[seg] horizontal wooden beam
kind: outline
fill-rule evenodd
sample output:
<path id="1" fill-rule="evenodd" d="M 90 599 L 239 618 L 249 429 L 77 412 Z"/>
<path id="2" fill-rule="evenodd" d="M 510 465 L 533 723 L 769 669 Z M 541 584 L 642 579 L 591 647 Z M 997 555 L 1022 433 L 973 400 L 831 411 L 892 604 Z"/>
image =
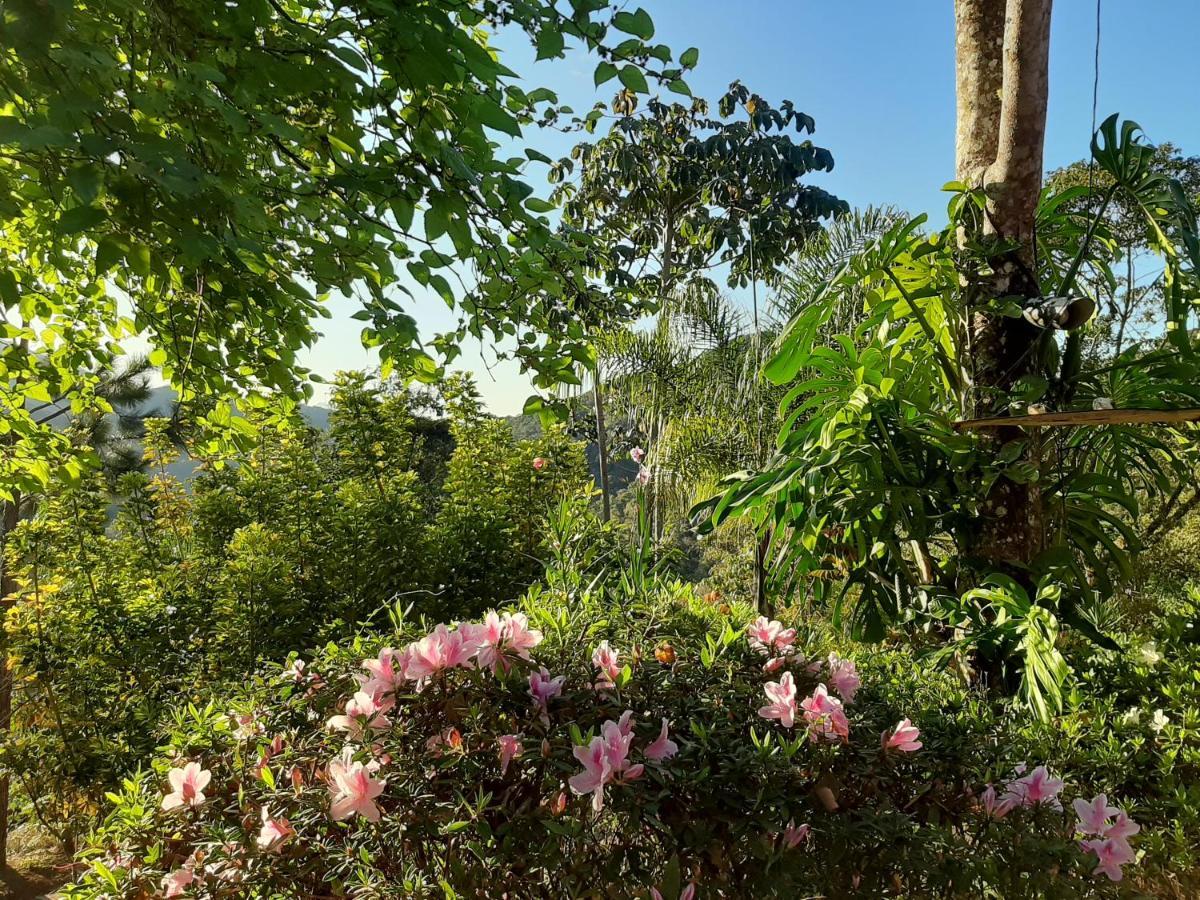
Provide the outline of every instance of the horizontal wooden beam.
<path id="1" fill-rule="evenodd" d="M 954 422 L 954 428 L 958 431 L 997 428 L 1014 426 L 1030 428 L 1045 427 L 1070 427 L 1130 424 L 1169 424 L 1200 421 L 1200 409 L 1103 409 L 1056 412 L 1019 416 L 990 417 Z"/>

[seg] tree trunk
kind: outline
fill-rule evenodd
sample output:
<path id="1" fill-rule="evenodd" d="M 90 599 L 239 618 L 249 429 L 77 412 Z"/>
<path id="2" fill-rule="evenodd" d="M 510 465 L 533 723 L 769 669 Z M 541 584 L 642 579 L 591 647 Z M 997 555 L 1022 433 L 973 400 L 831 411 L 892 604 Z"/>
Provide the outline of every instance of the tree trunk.
<path id="1" fill-rule="evenodd" d="M 756 604 L 757 609 L 760 615 L 772 615 L 767 595 L 767 553 L 770 543 L 771 535 L 769 531 L 758 538 L 755 549 Z"/>
<path id="2" fill-rule="evenodd" d="M 1003 76 L 1003 37 L 1005 13 L 1005 0 L 957 0 L 955 7 L 956 33 L 956 167 L 958 179 L 970 185 L 982 184 L 986 172 L 997 157 Z"/>
<path id="3" fill-rule="evenodd" d="M 602 500 L 602 518 L 605 523 L 610 522 L 610 488 L 608 466 L 608 450 L 604 408 L 602 375 L 598 360 L 594 372 L 594 385 L 593 390 L 597 436 L 598 462 Z"/>
<path id="4" fill-rule="evenodd" d="M 15 600 L 17 584 L 7 563 L 5 551 L 9 540 L 19 521 L 20 496 L 15 494 L 13 500 L 3 504 L 2 522 L 0 526 L 0 612 L 5 618 L 0 624 L 0 733 L 7 737 L 11 722 L 12 682 L 9 661 L 6 621 L 7 612 Z M 7 843 L 9 827 L 9 777 L 5 774 L 0 777 L 0 872 L 7 866 Z"/>
<path id="5" fill-rule="evenodd" d="M 989 197 L 984 233 L 1016 244 L 1016 248 L 989 260 L 992 272 L 983 277 L 972 275 L 967 288 L 967 304 L 973 308 L 970 341 L 974 415 L 1001 412 L 1016 381 L 1034 369 L 1043 332 L 1020 318 L 1005 317 L 980 308 L 986 301 L 1003 296 L 1036 297 L 1040 292 L 1035 272 L 1034 221 L 1041 186 L 1048 89 L 1048 57 L 1052 0 L 956 0 L 957 102 L 956 165 L 958 179 L 974 187 L 985 187 Z M 986 499 L 973 552 L 992 565 L 1029 564 L 1045 545 L 1045 517 L 1039 484 L 1018 484 L 1001 476 Z M 1002 429 L 985 439 L 995 449 L 1007 441 L 1025 437 L 1018 428 Z M 1037 462 L 1037 444 L 1031 437 L 1027 459 Z"/>

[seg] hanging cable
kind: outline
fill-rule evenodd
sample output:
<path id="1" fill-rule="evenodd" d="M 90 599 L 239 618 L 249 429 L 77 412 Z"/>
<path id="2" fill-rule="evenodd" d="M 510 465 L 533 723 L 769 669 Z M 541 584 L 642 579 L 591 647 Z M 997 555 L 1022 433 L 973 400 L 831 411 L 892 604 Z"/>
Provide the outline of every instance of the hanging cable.
<path id="1" fill-rule="evenodd" d="M 1091 145 L 1095 138 L 1098 104 L 1098 90 L 1100 74 L 1101 32 L 1101 6 L 1102 0 L 1096 0 L 1094 54 L 1094 67 L 1092 93 L 1091 124 L 1089 135 L 1089 154 Z M 1093 187 L 1093 178 L 1095 162 L 1094 155 L 1090 155 L 1089 162 L 1088 181 L 1089 195 Z"/>
<path id="2" fill-rule="evenodd" d="M 1101 12 L 1102 0 L 1096 0 L 1091 118 L 1089 138 L 1088 189 L 1089 204 L 1091 203 L 1094 186 L 1095 156 L 1090 150 L 1095 139 L 1098 104 L 1098 92 L 1100 73 L 1101 33 Z M 1060 534 L 1066 527 L 1067 512 L 1066 503 L 1066 454 L 1070 444 L 1069 437 L 1061 434 L 1057 435 L 1056 445 L 1059 481 L 1060 503 L 1060 520 L 1059 524 Z"/>

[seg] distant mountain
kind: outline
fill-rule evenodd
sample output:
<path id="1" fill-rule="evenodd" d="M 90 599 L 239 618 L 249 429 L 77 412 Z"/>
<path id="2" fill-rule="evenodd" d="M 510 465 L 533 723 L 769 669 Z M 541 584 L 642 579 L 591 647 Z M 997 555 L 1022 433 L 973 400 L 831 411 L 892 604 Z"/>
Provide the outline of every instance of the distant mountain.
<path id="1" fill-rule="evenodd" d="M 134 412 L 145 417 L 169 417 L 178 398 L 177 392 L 167 384 L 151 389 L 150 395 L 143 405 Z M 187 455 L 186 451 L 181 450 L 179 459 L 167 467 L 168 474 L 181 482 L 187 483 L 194 476 L 198 464 Z M 319 430 L 324 430 L 328 428 L 331 410 L 327 407 L 319 406 L 301 405 L 300 414 L 309 425 Z"/>

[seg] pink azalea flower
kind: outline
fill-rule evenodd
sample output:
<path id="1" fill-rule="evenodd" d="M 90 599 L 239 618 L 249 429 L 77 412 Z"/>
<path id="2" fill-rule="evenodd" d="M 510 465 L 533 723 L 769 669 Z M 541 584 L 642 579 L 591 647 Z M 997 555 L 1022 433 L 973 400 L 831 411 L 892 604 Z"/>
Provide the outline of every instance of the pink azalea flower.
<path id="1" fill-rule="evenodd" d="M 532 467 L 539 472 L 545 469 L 548 465 L 548 460 L 540 456 L 534 458 L 532 462 Z"/>
<path id="2" fill-rule="evenodd" d="M 267 806 L 262 806 L 261 811 L 262 826 L 256 840 L 257 845 L 266 852 L 278 852 L 279 848 L 296 834 L 288 819 L 281 817 L 277 819 L 271 817 Z"/>
<path id="3" fill-rule="evenodd" d="M 567 780 L 574 793 L 581 794 L 593 793 L 593 807 L 598 813 L 604 806 L 604 786 L 618 780 L 625 782 L 635 780 L 643 774 L 645 767 L 641 764 L 629 765 L 628 756 L 633 739 L 632 720 L 633 711 L 626 711 L 618 721 L 609 720 L 603 723 L 600 736 L 593 738 L 586 747 L 580 746 L 573 747 L 573 754 L 584 767 L 584 771 Z"/>
<path id="4" fill-rule="evenodd" d="M 197 807 L 203 804 L 206 798 L 203 790 L 211 781 L 211 771 L 203 769 L 197 762 L 188 762 L 184 767 L 171 769 L 167 776 L 173 790 L 164 796 L 161 802 L 162 809 L 169 810 L 184 806 Z"/>
<path id="5" fill-rule="evenodd" d="M 981 794 L 981 800 L 986 817 L 994 819 L 1002 818 L 1014 807 L 1014 803 L 1010 798 L 1000 799 L 994 787 L 989 784 Z"/>
<path id="6" fill-rule="evenodd" d="M 479 649 L 477 659 L 481 668 L 488 668 L 496 675 L 500 670 L 506 672 L 511 668 L 513 656 L 530 662 L 529 651 L 544 639 L 540 631 L 529 628 L 527 616 L 522 613 L 505 613 L 503 618 L 493 611 L 487 614 L 478 632 Z"/>
<path id="7" fill-rule="evenodd" d="M 851 660 L 841 658 L 835 653 L 831 653 L 828 658 L 829 672 L 829 681 L 841 696 L 845 703 L 852 702 L 861 682 L 856 669 L 856 664 Z"/>
<path id="8" fill-rule="evenodd" d="M 837 739 L 848 741 L 849 725 L 841 702 L 828 694 L 825 684 L 819 684 L 810 697 L 803 700 L 800 705 L 804 710 L 804 717 L 809 726 L 810 733 L 830 741 Z"/>
<path id="9" fill-rule="evenodd" d="M 881 736 L 882 747 L 884 751 L 895 750 L 902 752 L 914 752 L 924 745 L 917 739 L 920 733 L 918 728 L 912 725 L 909 719 L 905 718 L 899 722 L 891 732 L 884 732 Z"/>
<path id="10" fill-rule="evenodd" d="M 1103 833 L 1103 837 L 1114 839 L 1126 839 L 1140 832 L 1140 826 L 1130 818 L 1126 812 L 1118 810 L 1113 824 L 1105 829 Z"/>
<path id="11" fill-rule="evenodd" d="M 793 849 L 808 838 L 812 827 L 808 824 L 803 824 L 796 826 L 793 821 L 789 822 L 783 833 L 783 840 L 786 847 Z"/>
<path id="12" fill-rule="evenodd" d="M 614 684 L 621 672 L 621 667 L 619 663 L 619 652 L 609 646 L 608 640 L 603 640 L 593 653 L 592 658 L 593 665 L 599 669 L 602 679 Z"/>
<path id="13" fill-rule="evenodd" d="M 614 776 L 622 776 L 629 781 L 641 774 L 642 766 L 628 766 L 628 756 L 633 740 L 632 719 L 633 711 L 625 711 L 619 721 L 607 720 L 601 727 L 601 735 L 605 743 L 609 767 Z"/>
<path id="14" fill-rule="evenodd" d="M 163 898 L 171 898 L 181 896 L 196 879 L 195 873 L 188 864 L 173 871 L 162 879 Z"/>
<path id="15" fill-rule="evenodd" d="M 503 618 L 506 631 L 506 638 L 508 646 L 520 658 L 526 661 L 531 659 L 529 651 L 540 644 L 543 639 L 543 634 L 537 629 L 530 628 L 527 616 L 523 613 L 506 613 Z"/>
<path id="16" fill-rule="evenodd" d="M 592 802 L 593 809 L 597 812 L 602 811 L 604 804 L 604 786 L 613 779 L 608 759 L 608 749 L 603 737 L 594 737 L 586 747 L 580 746 L 573 747 L 573 754 L 584 767 L 584 771 L 573 776 L 567 782 L 575 793 L 581 795 L 591 793 L 593 797 Z"/>
<path id="17" fill-rule="evenodd" d="M 646 456 L 646 452 L 641 446 L 635 446 L 630 451 L 630 457 L 632 461 L 640 465 L 644 460 Z"/>
<path id="18" fill-rule="evenodd" d="M 633 715 L 633 710 L 626 710 L 616 722 L 609 721 L 604 724 L 611 729 L 615 727 L 616 732 L 623 737 L 631 737 L 633 732 L 633 725 L 632 721 Z"/>
<path id="19" fill-rule="evenodd" d="M 1104 835 L 1110 826 L 1108 820 L 1112 816 L 1117 814 L 1120 810 L 1107 804 L 1107 795 L 1100 793 L 1090 801 L 1079 798 L 1075 799 L 1072 805 L 1079 820 L 1076 827 L 1078 833 L 1093 835 Z"/>
<path id="20" fill-rule="evenodd" d="M 523 752 L 523 747 L 520 734 L 508 734 L 499 736 L 498 741 L 500 748 L 500 774 L 504 776 L 511 761 L 515 758 L 519 758 Z"/>
<path id="21" fill-rule="evenodd" d="M 468 667 L 479 649 L 479 637 L 476 626 L 462 626 L 452 631 L 444 624 L 439 624 L 433 632 L 410 646 L 407 670 L 408 677 L 422 681 L 447 669 L 458 667 Z"/>
<path id="22" fill-rule="evenodd" d="M 796 629 L 785 629 L 781 622 L 770 620 L 765 616 L 760 616 L 747 627 L 747 636 L 752 648 L 765 655 L 774 652 L 785 653 L 792 645 L 796 636 Z"/>
<path id="23" fill-rule="evenodd" d="M 406 680 L 406 672 L 408 657 L 406 653 L 398 653 L 393 648 L 385 647 L 379 653 L 377 658 L 362 660 L 362 667 L 367 670 L 367 677 L 358 676 L 362 690 L 373 697 L 378 698 L 394 692 L 401 687 Z"/>
<path id="24" fill-rule="evenodd" d="M 300 659 L 296 659 L 282 673 L 283 677 L 299 682 L 303 681 L 306 677 L 306 663 Z"/>
<path id="25" fill-rule="evenodd" d="M 380 704 L 368 693 L 360 690 L 346 703 L 344 714 L 331 717 L 326 724 L 329 729 L 347 731 L 354 739 L 362 739 L 368 728 L 376 731 L 386 729 L 391 724 L 385 713 L 390 706 L 390 701 Z"/>
<path id="26" fill-rule="evenodd" d="M 1132 861 L 1135 857 L 1132 849 L 1124 839 L 1109 838 L 1083 841 L 1082 846 L 1085 850 L 1096 853 L 1098 864 L 1092 874 L 1098 874 L 1102 872 L 1113 882 L 1122 880 L 1123 875 L 1121 866 Z"/>
<path id="27" fill-rule="evenodd" d="M 765 616 L 760 616 L 746 627 L 746 634 L 752 648 L 761 652 L 767 652 L 773 647 L 775 638 L 782 629 L 782 623 L 770 620 Z"/>
<path id="28" fill-rule="evenodd" d="M 561 695 L 565 677 L 560 675 L 552 678 L 549 672 L 544 666 L 537 671 L 533 672 L 529 675 L 529 692 L 534 701 L 535 705 L 540 711 L 542 721 L 548 723 L 548 701 Z"/>
<path id="29" fill-rule="evenodd" d="M 776 719 L 785 727 L 789 728 L 793 727 L 797 710 L 796 699 L 796 689 L 791 672 L 785 672 L 779 682 L 767 682 L 764 686 L 764 690 L 770 703 L 757 711 L 760 716 L 769 719 Z"/>
<path id="30" fill-rule="evenodd" d="M 1044 804 L 1060 810 L 1061 804 L 1057 797 L 1064 785 L 1063 781 L 1052 777 L 1045 766 L 1038 766 L 1029 774 L 1008 784 L 1006 798 L 1014 801 L 1014 805 L 1033 806 Z"/>
<path id="31" fill-rule="evenodd" d="M 646 747 L 644 754 L 647 758 L 657 761 L 662 761 L 670 758 L 678 753 L 678 745 L 669 739 L 669 720 L 663 717 L 660 732 L 656 740 Z"/>
<path id="32" fill-rule="evenodd" d="M 379 822 L 381 817 L 379 809 L 374 801 L 384 791 L 386 780 L 375 780 L 369 767 L 353 759 L 348 747 L 341 757 L 331 761 L 328 768 L 330 792 L 332 796 L 330 814 L 334 820 L 348 819 L 357 814 L 374 823 Z"/>
<path id="33" fill-rule="evenodd" d="M 786 665 L 789 661 L 788 657 L 784 656 L 779 656 L 771 659 L 764 663 L 762 669 L 765 674 L 773 674 Z"/>
<path id="34" fill-rule="evenodd" d="M 691 882 L 682 889 L 679 895 L 679 900 L 694 900 L 696 890 L 696 886 L 695 882 Z M 657 888 L 652 887 L 650 890 L 652 900 L 664 900 L 663 896 Z"/>

